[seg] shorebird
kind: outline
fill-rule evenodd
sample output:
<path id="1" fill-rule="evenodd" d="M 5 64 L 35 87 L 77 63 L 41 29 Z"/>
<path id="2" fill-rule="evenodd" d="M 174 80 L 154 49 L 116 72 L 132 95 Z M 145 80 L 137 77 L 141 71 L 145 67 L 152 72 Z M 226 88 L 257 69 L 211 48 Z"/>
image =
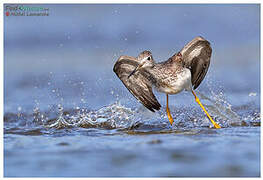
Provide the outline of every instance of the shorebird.
<path id="1" fill-rule="evenodd" d="M 153 94 L 153 87 L 158 91 L 166 94 L 166 102 L 167 100 L 166 108 L 167 116 L 171 125 L 172 125 L 174 121 L 170 112 L 168 100 L 168 95 L 172 94 L 176 94 L 184 90 L 190 91 L 194 95 L 195 99 L 207 116 L 215 128 L 221 128 L 210 116 L 202 104 L 194 91 L 200 84 L 206 75 L 210 62 L 212 51 L 210 44 L 207 40 L 202 37 L 198 36 L 187 44 L 177 53 L 176 53 L 166 61 L 158 63 L 155 62 L 150 51 L 144 51 L 139 54 L 138 57 L 124 56 L 120 56 L 120 57 L 115 64 L 113 70 L 133 96 L 143 104 L 147 108 L 151 111 L 160 110 L 161 105 Z"/>

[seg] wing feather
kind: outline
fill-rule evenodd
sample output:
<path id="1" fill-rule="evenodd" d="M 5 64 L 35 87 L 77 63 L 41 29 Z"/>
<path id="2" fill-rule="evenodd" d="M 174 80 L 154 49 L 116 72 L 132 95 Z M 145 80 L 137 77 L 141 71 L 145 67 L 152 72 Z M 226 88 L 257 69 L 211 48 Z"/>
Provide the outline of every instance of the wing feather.
<path id="1" fill-rule="evenodd" d="M 212 49 L 209 42 L 205 39 L 204 38 L 199 36 L 195 38 L 184 47 L 180 52 L 182 55 L 183 60 L 186 67 L 187 67 L 191 70 L 192 84 L 193 88 L 196 89 L 200 84 L 204 78 L 206 74 L 210 64 L 211 55 L 212 53 Z"/>
<path id="2" fill-rule="evenodd" d="M 156 98 L 153 93 L 152 89 L 152 85 L 151 83 L 145 75 L 145 73 L 141 73 L 141 71 L 137 71 L 134 75 L 128 78 L 129 74 L 133 71 L 138 64 L 138 60 L 136 58 L 129 56 L 121 56 L 117 61 L 114 66 L 113 70 L 123 83 L 126 87 L 136 99 L 140 101 L 145 107 L 154 112 L 155 110 L 159 110 L 161 106 Z"/>

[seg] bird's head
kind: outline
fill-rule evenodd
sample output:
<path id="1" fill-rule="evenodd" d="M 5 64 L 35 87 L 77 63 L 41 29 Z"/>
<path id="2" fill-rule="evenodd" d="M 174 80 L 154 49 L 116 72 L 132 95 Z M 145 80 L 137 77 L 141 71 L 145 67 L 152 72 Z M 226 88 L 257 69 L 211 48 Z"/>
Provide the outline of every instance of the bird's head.
<path id="1" fill-rule="evenodd" d="M 137 58 L 139 60 L 138 64 L 139 63 L 131 73 L 128 77 L 128 78 L 132 76 L 136 71 L 142 68 L 150 68 L 154 66 L 154 61 L 152 55 L 150 51 L 144 51 L 140 53 Z"/>

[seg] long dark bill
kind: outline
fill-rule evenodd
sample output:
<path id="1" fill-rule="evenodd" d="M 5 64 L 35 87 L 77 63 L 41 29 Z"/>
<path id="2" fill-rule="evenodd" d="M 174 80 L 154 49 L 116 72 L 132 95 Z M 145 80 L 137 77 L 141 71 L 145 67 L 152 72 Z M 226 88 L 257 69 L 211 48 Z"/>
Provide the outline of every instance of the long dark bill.
<path id="1" fill-rule="evenodd" d="M 129 78 L 137 71 L 138 67 L 138 66 L 129 74 L 128 78 Z"/>
<path id="2" fill-rule="evenodd" d="M 145 64 L 145 63 L 145 62 L 138 65 L 137 66 L 130 74 L 128 77 L 129 78 L 139 69 Z"/>

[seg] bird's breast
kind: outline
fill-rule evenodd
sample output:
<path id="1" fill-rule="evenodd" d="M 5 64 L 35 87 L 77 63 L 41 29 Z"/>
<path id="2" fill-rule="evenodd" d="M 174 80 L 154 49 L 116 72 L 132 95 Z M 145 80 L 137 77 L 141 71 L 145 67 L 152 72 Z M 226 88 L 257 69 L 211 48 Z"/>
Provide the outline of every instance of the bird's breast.
<path id="1" fill-rule="evenodd" d="M 156 78 L 155 88 L 160 92 L 162 92 L 168 94 L 176 94 L 182 91 L 183 90 L 190 90 L 192 89 L 191 80 L 191 74 L 190 70 L 186 68 L 182 68 L 182 69 L 176 71 L 172 71 L 166 70 L 164 73 L 163 71 L 159 78 Z"/>

